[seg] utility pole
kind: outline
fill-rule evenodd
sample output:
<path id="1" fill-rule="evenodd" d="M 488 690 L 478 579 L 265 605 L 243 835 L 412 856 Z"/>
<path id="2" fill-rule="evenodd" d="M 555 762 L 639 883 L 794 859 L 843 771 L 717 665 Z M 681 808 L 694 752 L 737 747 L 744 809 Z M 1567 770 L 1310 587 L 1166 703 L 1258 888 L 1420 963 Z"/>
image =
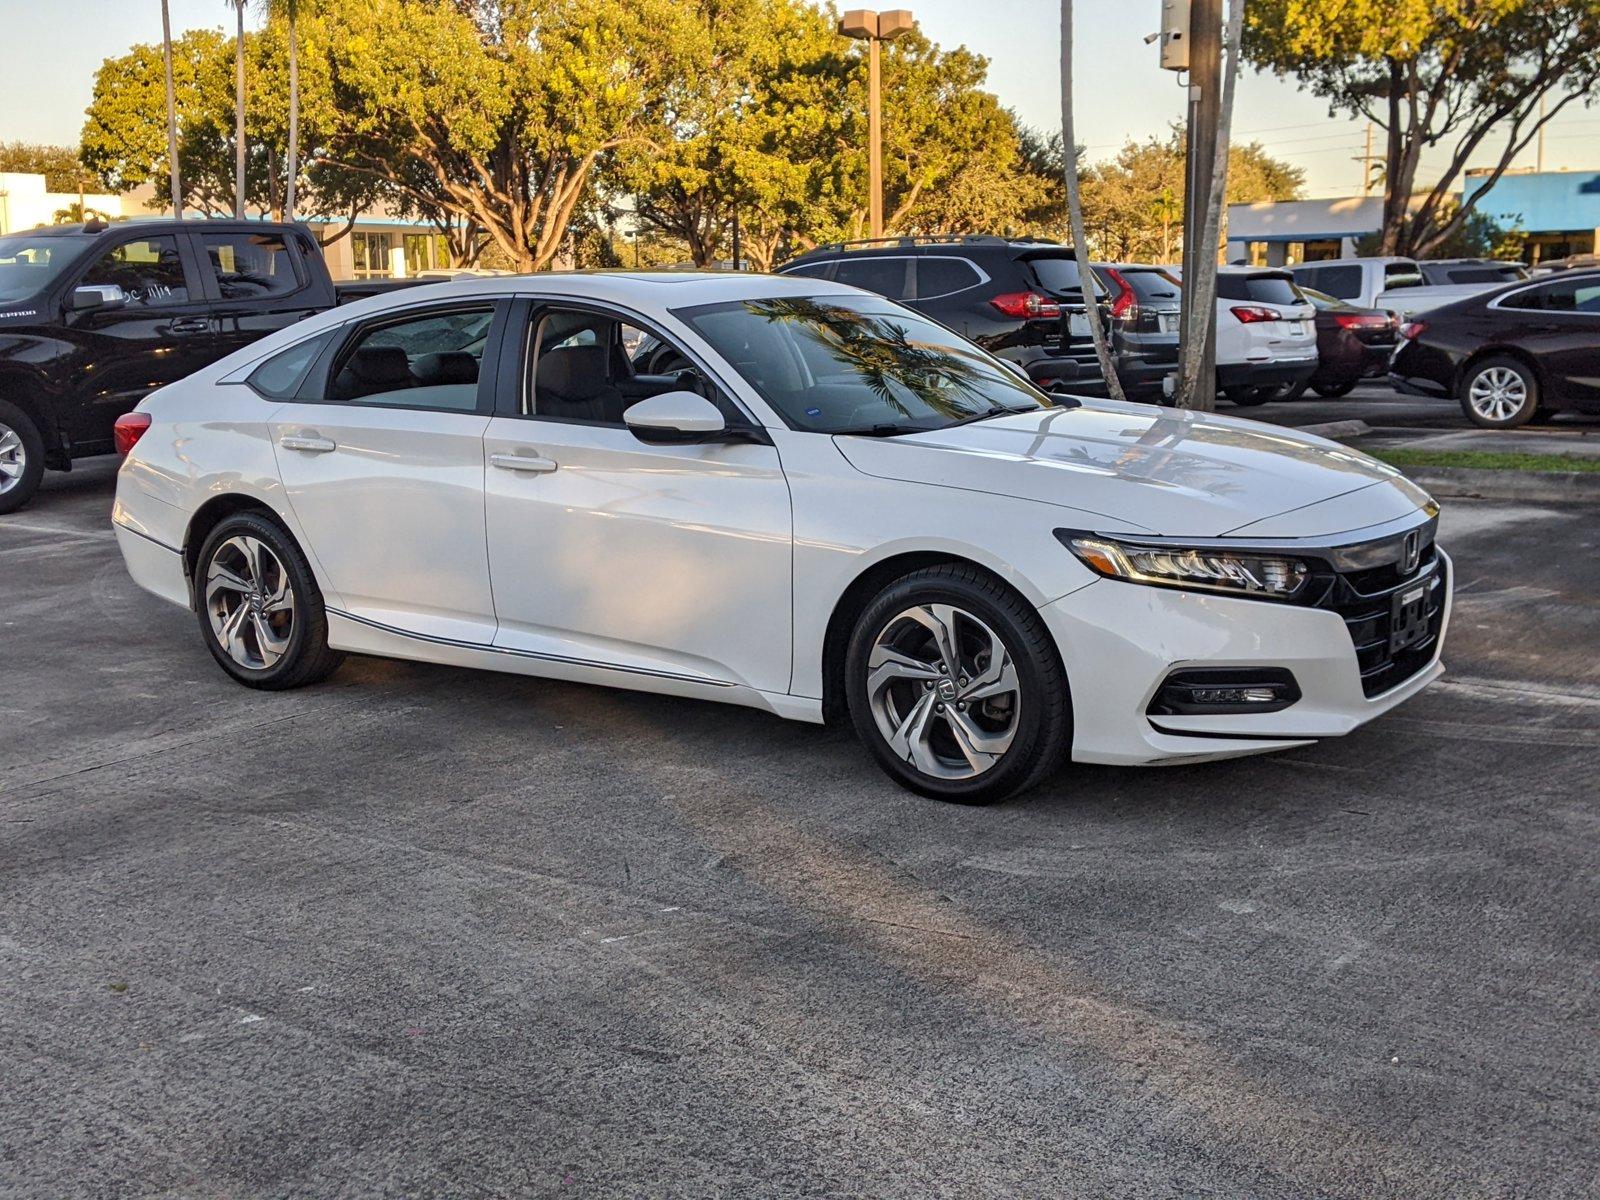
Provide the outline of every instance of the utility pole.
<path id="1" fill-rule="evenodd" d="M 1183 305 L 1180 317 L 1180 343 L 1189 344 L 1197 317 L 1195 303 L 1215 304 L 1213 295 L 1194 284 L 1205 277 L 1200 265 L 1205 255 L 1215 259 L 1216 246 L 1208 244 L 1204 231 L 1206 214 L 1212 197 L 1213 173 L 1221 111 L 1221 62 L 1222 0 L 1190 0 L 1187 57 L 1189 76 L 1189 100 L 1187 118 L 1186 193 L 1183 232 Z M 1206 411 L 1214 411 L 1216 375 L 1215 322 L 1213 313 L 1198 324 L 1204 329 L 1203 355 L 1190 407 Z"/>
<path id="2" fill-rule="evenodd" d="M 1366 126 L 1365 133 L 1365 152 L 1354 160 L 1362 164 L 1362 191 L 1363 197 L 1370 196 L 1373 185 L 1372 163 L 1382 161 L 1381 156 L 1375 156 L 1373 152 L 1374 128 L 1373 124 L 1369 121 Z"/>
<path id="3" fill-rule="evenodd" d="M 881 140 L 880 43 L 891 40 L 911 30 L 914 26 L 913 14 L 908 10 L 894 10 L 882 13 L 872 10 L 848 10 L 840 19 L 838 30 L 843 36 L 867 41 L 869 72 L 868 105 L 869 228 L 871 238 L 883 237 L 883 202 Z"/>

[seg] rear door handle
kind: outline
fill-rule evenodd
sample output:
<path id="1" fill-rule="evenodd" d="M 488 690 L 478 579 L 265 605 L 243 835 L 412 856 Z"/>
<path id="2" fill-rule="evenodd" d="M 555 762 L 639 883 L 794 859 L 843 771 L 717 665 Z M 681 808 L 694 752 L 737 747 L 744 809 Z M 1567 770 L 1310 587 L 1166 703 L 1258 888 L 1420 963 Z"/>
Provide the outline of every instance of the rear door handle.
<path id="1" fill-rule="evenodd" d="M 491 454 L 489 461 L 492 466 L 502 469 L 527 473 L 547 473 L 555 471 L 559 465 L 555 460 L 535 455 L 507 454 Z"/>
<path id="2" fill-rule="evenodd" d="M 330 452 L 336 449 L 336 443 L 330 439 L 314 436 L 306 436 L 286 435 L 280 438 L 280 445 L 286 449 L 314 453 L 323 453 Z"/>
<path id="3" fill-rule="evenodd" d="M 183 334 L 195 334 L 208 332 L 211 327 L 210 319 L 202 317 L 176 318 L 169 323 L 169 329 L 172 333 Z"/>

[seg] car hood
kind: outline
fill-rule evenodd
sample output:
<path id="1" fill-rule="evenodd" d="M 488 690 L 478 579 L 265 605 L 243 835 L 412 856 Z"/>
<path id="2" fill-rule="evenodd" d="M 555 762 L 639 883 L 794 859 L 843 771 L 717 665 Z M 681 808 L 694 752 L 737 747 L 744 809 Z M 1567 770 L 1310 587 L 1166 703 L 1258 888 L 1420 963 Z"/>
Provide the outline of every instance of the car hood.
<path id="1" fill-rule="evenodd" d="M 1358 530 L 1401 517 L 1429 503 L 1427 495 L 1390 467 L 1327 440 L 1255 422 L 1147 406 L 1096 401 L 1077 407 L 1027 411 L 936 431 L 883 438 L 841 436 L 834 439 L 850 465 L 868 475 L 1028 499 L 1078 510 L 1098 532 L 1143 531 L 1166 536 L 1316 537 Z"/>

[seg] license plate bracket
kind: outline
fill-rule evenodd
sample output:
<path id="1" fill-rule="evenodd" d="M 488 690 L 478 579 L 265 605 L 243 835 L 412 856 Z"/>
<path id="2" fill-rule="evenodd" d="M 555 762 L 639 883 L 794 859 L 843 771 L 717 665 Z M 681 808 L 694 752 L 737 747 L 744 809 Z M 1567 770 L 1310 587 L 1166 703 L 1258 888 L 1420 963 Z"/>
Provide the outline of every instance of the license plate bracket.
<path id="1" fill-rule="evenodd" d="M 1394 598 L 1391 615 L 1389 649 L 1391 654 L 1398 653 L 1419 641 L 1426 635 L 1428 628 L 1428 585 L 1424 582 L 1400 591 Z"/>

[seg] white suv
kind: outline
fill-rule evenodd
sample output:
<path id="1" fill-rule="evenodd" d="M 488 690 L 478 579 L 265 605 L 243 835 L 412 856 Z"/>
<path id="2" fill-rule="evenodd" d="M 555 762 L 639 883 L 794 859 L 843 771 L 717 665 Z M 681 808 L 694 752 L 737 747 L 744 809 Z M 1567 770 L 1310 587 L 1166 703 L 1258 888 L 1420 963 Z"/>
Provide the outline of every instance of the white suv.
<path id="1" fill-rule="evenodd" d="M 1288 270 L 1255 268 L 1219 268 L 1216 349 L 1218 389 L 1235 405 L 1255 406 L 1291 393 L 1312 376 L 1318 363 L 1314 308 L 1301 292 Z"/>

